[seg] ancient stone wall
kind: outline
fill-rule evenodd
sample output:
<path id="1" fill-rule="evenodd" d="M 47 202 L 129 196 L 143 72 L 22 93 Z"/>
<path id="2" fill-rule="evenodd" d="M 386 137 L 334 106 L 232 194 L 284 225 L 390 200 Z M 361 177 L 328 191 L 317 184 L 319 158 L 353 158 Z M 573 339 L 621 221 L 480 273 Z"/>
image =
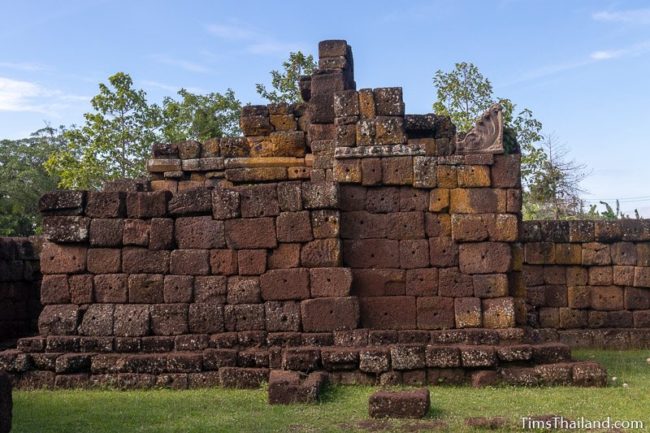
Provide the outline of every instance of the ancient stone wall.
<path id="1" fill-rule="evenodd" d="M 519 154 L 505 155 L 502 140 L 503 121 L 500 107 L 491 107 L 468 134 L 459 137 L 447 116 L 405 114 L 401 88 L 355 90 L 351 49 L 343 40 L 319 43 L 319 71 L 300 81 L 305 104 L 244 107 L 240 123 L 245 136 L 155 145 L 149 166 L 150 183 L 110 183 L 103 192 L 55 191 L 41 197 L 46 242 L 41 255 L 43 311 L 39 319 L 39 337 L 20 339 L 17 349 L 0 353 L 0 368 L 11 372 L 20 387 L 112 385 L 134 387 L 255 386 L 269 377 L 269 370 L 326 371 L 335 383 L 484 383 L 482 378 L 514 384 L 603 384 L 604 372 L 597 364 L 572 362 L 567 344 L 529 342 L 522 326 L 526 320 L 525 291 L 521 274 Z"/>
<path id="2" fill-rule="evenodd" d="M 18 238 L 2 237 L 0 241 L 0 347 L 13 343 L 17 338 L 34 334 L 36 330 L 36 324 L 40 310 L 39 296 L 40 282 L 40 275 L 38 258 L 40 243 L 39 238 Z"/>
<path id="3" fill-rule="evenodd" d="M 616 221 L 528 221 L 523 223 L 522 240 L 524 247 L 524 276 L 527 287 L 527 301 L 530 306 L 529 323 L 534 326 L 547 329 L 551 338 L 558 338 L 574 346 L 616 347 L 650 347 L 650 220 L 620 220 Z"/>

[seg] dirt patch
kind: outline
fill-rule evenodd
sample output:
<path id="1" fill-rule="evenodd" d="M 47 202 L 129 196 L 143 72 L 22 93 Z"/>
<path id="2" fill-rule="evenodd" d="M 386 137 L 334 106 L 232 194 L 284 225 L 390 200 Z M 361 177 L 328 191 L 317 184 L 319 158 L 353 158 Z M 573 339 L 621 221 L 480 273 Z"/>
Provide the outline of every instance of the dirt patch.
<path id="1" fill-rule="evenodd" d="M 492 430 L 502 429 L 507 423 L 507 420 L 503 417 L 471 417 L 464 420 L 465 425 L 476 428 Z"/>
<path id="2" fill-rule="evenodd" d="M 340 424 L 339 427 L 345 430 L 361 430 L 369 432 L 381 432 L 388 431 L 410 433 L 424 432 L 447 429 L 448 425 L 446 422 L 437 420 L 421 421 L 408 421 L 386 420 L 363 420 L 355 423 Z"/>

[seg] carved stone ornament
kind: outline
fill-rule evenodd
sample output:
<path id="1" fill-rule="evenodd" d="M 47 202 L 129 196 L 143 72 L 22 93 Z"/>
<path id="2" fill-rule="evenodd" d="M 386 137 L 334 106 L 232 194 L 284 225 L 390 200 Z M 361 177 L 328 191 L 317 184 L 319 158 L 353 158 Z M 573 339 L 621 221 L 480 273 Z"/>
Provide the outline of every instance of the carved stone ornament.
<path id="1" fill-rule="evenodd" d="M 502 107 L 498 104 L 494 104 L 487 110 L 483 114 L 472 129 L 461 139 L 457 140 L 457 153 L 465 154 L 480 153 L 492 153 L 494 154 L 503 153 L 503 118 Z"/>

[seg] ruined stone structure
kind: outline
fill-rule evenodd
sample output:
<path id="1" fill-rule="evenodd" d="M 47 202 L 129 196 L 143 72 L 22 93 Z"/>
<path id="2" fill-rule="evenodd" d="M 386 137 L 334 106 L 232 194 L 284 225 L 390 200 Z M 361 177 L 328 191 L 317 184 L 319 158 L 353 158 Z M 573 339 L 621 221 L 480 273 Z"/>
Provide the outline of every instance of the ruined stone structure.
<path id="1" fill-rule="evenodd" d="M 524 329 L 528 316 L 519 240 L 521 196 L 518 154 L 503 154 L 501 110 L 493 106 L 469 133 L 459 138 L 449 118 L 432 115 L 405 115 L 401 88 L 355 90 L 351 49 L 344 41 L 324 41 L 319 44 L 319 71 L 300 81 L 305 104 L 244 107 L 240 123 L 245 136 L 155 146 L 148 166 L 151 182 L 112 182 L 103 192 L 55 191 L 41 198 L 47 239 L 41 255 L 43 309 L 39 319 L 39 336 L 20 340 L 17 349 L 0 353 L 0 369 L 10 371 L 19 387 L 114 385 L 124 388 L 162 386 L 183 388 L 210 385 L 254 387 L 269 377 L 269 370 L 326 371 L 334 383 L 486 383 L 604 385 L 606 374 L 597 363 L 572 361 L 567 344 L 529 341 Z M 285 382 L 300 386 L 296 377 Z"/>
<path id="2" fill-rule="evenodd" d="M 40 309 L 39 295 L 40 289 L 40 275 L 38 259 L 40 240 L 32 238 L 0 238 L 0 348 L 14 345 L 17 338 L 35 333 L 37 329 L 36 322 Z"/>
<path id="3" fill-rule="evenodd" d="M 527 293 L 527 302 L 530 306 L 529 323 L 542 329 L 537 333 L 540 339 L 560 340 L 574 346 L 592 347 L 639 348 L 650 347 L 650 220 L 620 220 L 616 221 L 531 221 L 523 223 L 522 240 L 525 249 L 523 270 Z"/>

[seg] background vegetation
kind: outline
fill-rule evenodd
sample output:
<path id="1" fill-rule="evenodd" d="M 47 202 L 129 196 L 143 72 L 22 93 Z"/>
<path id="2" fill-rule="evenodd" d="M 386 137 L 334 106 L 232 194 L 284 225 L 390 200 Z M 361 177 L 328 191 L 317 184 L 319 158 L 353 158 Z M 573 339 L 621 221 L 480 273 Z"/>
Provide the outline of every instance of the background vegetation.
<path id="1" fill-rule="evenodd" d="M 242 105 L 231 88 L 223 93 L 196 94 L 181 88 L 174 97 L 165 97 L 160 104 L 150 103 L 144 90 L 135 88 L 132 78 L 127 73 L 120 72 L 108 77 L 107 83 L 99 83 L 99 93 L 90 100 L 92 110 L 84 115 L 81 125 L 53 127 L 49 125 L 26 138 L 16 140 L 0 139 L 0 236 L 23 236 L 37 233 L 40 227 L 37 200 L 43 193 L 56 187 L 65 188 L 96 189 L 106 180 L 124 177 L 137 177 L 145 175 L 145 165 L 152 144 L 157 141 L 168 142 L 205 139 L 239 134 L 239 115 Z M 507 126 L 505 137 L 507 151 L 522 153 L 523 210 L 525 219 L 616 218 L 627 217 L 604 202 L 605 210 L 600 213 L 594 205 L 586 209 L 581 197 L 580 181 L 588 174 L 586 167 L 569 159 L 567 148 L 555 135 L 544 132 L 542 124 L 528 108 L 521 109 L 509 99 L 495 96 L 491 83 L 472 63 L 461 62 L 450 71 L 436 71 L 433 81 L 438 96 L 433 108 L 436 113 L 450 115 L 461 134 L 467 132 L 485 109 L 495 102 L 503 104 Z M 317 66 L 313 56 L 296 52 L 290 54 L 280 70 L 271 71 L 271 88 L 257 83 L 256 88 L 259 95 L 272 103 L 288 103 L 301 102 L 298 80 L 300 76 L 312 73 Z"/>

